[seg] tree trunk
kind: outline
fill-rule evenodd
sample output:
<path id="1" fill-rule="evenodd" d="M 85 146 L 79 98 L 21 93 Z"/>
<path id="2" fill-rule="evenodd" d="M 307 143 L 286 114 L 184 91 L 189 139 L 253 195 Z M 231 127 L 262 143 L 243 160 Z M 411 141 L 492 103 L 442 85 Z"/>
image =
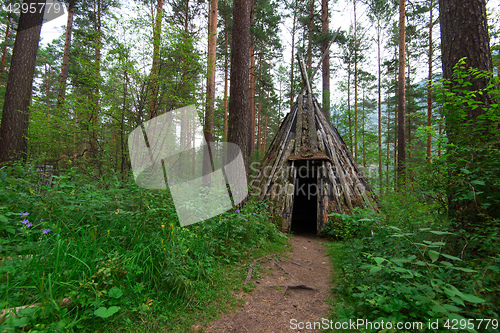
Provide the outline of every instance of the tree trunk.
<path id="1" fill-rule="evenodd" d="M 68 75 L 69 65 L 69 58 L 71 46 L 72 34 L 73 19 L 74 13 L 75 0 L 70 0 L 68 10 L 68 16 L 66 28 L 65 39 L 63 58 L 61 69 L 60 82 L 58 96 L 57 107 L 61 108 L 64 102 L 65 96 L 66 87 L 66 83 Z"/>
<path id="2" fill-rule="evenodd" d="M 358 164 L 358 70 L 357 47 L 357 30 L 356 7 L 356 0 L 353 1 L 354 5 L 354 91 L 355 89 L 354 96 L 354 155 L 355 163 Z"/>
<path id="3" fill-rule="evenodd" d="M 124 135 L 125 117 L 125 113 L 127 110 L 127 91 L 128 73 L 126 69 L 124 71 L 124 86 L 123 105 L 120 122 L 120 139 L 121 161 L 121 165 L 120 170 L 121 168 L 122 181 L 124 181 L 126 176 L 124 170 L 125 172 L 125 163 L 126 161 Z"/>
<path id="4" fill-rule="evenodd" d="M 382 121 L 381 98 L 381 39 L 381 28 L 380 19 L 377 19 L 377 53 L 378 75 L 378 118 L 378 146 L 379 164 L 378 168 L 379 174 L 379 186 L 380 190 L 379 195 L 383 194 L 381 189 L 382 187 Z M 390 114 L 388 111 L 388 117 Z"/>
<path id="5" fill-rule="evenodd" d="M 440 10 L 440 17 L 442 48 L 442 56 L 443 78 L 450 79 L 453 73 L 453 68 L 460 59 L 466 57 L 466 67 L 474 68 L 492 72 L 492 60 L 489 40 L 488 25 L 486 13 L 486 4 L 485 0 L 471 0 L 467 1 L 453 0 L 439 0 Z M 489 78 L 479 80 L 472 80 L 471 90 L 475 90 L 484 89 L 488 83 Z M 470 120 L 475 120 L 477 117 L 485 112 L 482 108 L 466 110 Z M 478 100 L 482 99 L 486 106 L 490 103 L 486 94 L 482 96 L 477 96 Z M 453 124 L 447 123 L 447 129 L 452 138 L 454 134 L 453 131 Z"/>
<path id="6" fill-rule="evenodd" d="M 257 147 L 260 151 L 262 139 L 262 111 L 261 113 L 262 100 L 263 99 L 259 98 L 257 113 Z M 260 98 L 261 90 L 261 89 L 259 89 L 259 96 Z"/>
<path id="7" fill-rule="evenodd" d="M 439 122 L 439 126 L 438 131 L 440 139 L 441 138 L 443 134 L 443 125 L 442 125 L 444 121 L 444 115 L 441 115 L 441 121 Z M 441 148 L 442 148 L 441 144 L 441 140 L 439 140 L 438 145 L 438 157 L 441 158 Z"/>
<path id="8" fill-rule="evenodd" d="M 182 117 L 181 122 L 180 137 L 180 141 L 181 147 L 188 147 L 191 141 L 190 132 L 190 120 L 185 117 Z M 189 37 L 189 0 L 186 0 L 184 8 L 184 31 L 183 38 L 185 43 L 188 43 Z M 183 68 L 182 87 L 184 87 L 188 84 L 189 76 L 189 68 L 190 64 L 188 59 L 184 58 L 182 64 Z M 208 71 L 207 76 L 207 89 L 206 112 L 210 112 L 208 110 L 210 103 L 209 83 L 210 77 L 210 57 L 208 57 L 207 66 Z M 184 170 L 185 164 L 184 158 L 179 161 L 179 170 Z M 203 166 L 205 167 L 204 171 L 210 173 L 211 169 L 211 164 L 208 162 L 208 166 Z M 208 39 L 210 43 L 210 32 L 210 31 L 208 31 Z M 206 124 L 207 116 L 205 113 L 205 120 L 204 127 Z M 210 162 L 210 157 L 204 161 Z M 205 127 L 204 128 L 204 135 L 206 139 Z M 210 49 L 210 44 L 208 46 Z M 210 54 L 210 51 L 207 52 Z"/>
<path id="9" fill-rule="evenodd" d="M 348 67 L 348 71 L 347 90 L 347 94 L 348 114 L 348 118 L 349 130 L 348 128 L 349 136 L 350 148 L 352 152 L 353 145 L 352 128 L 351 110 L 350 99 L 350 89 L 351 69 L 351 61 L 349 58 Z"/>
<path id="10" fill-rule="evenodd" d="M 156 15 L 154 19 L 153 38 L 153 60 L 151 74 L 150 100 L 149 102 L 150 116 L 150 120 L 158 115 L 158 96 L 159 84 L 158 82 L 160 54 L 161 34 L 161 30 L 163 7 L 163 0 L 158 0 L 157 5 L 156 11 Z"/>
<path id="11" fill-rule="evenodd" d="M 311 0 L 311 4 L 309 16 L 308 39 L 307 61 L 307 70 L 310 72 L 312 68 L 312 41 L 314 17 L 314 10 L 315 0 Z"/>
<path id="12" fill-rule="evenodd" d="M 492 59 L 489 40 L 488 26 L 485 0 L 473 0 L 465 1 L 449 0 L 439 0 L 441 32 L 443 77 L 450 80 L 453 76 L 453 68 L 461 58 L 465 58 L 465 69 L 473 68 L 483 71 L 492 72 Z M 489 166 L 491 156 L 487 152 L 490 147 L 498 148 L 498 136 L 489 132 L 489 128 L 498 128 L 498 121 L 494 121 L 491 117 L 482 117 L 490 108 L 493 101 L 490 94 L 484 93 L 469 97 L 482 105 L 476 108 L 470 107 L 463 110 L 466 115 L 465 119 L 458 114 L 445 109 L 446 129 L 447 138 L 453 146 L 450 150 L 454 152 L 448 157 L 450 174 L 451 179 L 456 179 L 456 174 L 465 167 L 475 173 L 479 171 L 486 159 Z M 455 228 L 469 230 L 479 228 L 483 230 L 485 222 L 499 218 L 498 208 L 494 204 L 487 208 L 481 206 L 480 199 L 476 199 L 476 192 L 469 182 L 471 176 L 465 176 L 464 180 L 474 191 L 474 199 L 457 198 L 463 186 L 457 182 L 453 183 L 447 188 L 448 194 L 448 207 Z M 472 84 L 466 88 L 475 91 L 486 89 L 491 77 L 484 75 L 481 79 L 471 76 L 466 80 Z M 490 198 L 498 198 L 498 189 L 487 173 L 482 175 L 487 185 L 483 188 Z M 453 89 L 453 85 L 458 83 L 452 82 L 448 88 Z M 473 186 L 480 188 L 479 184 Z"/>
<path id="13" fill-rule="evenodd" d="M 492 71 L 492 62 L 485 5 L 485 0 L 471 0 L 467 1 L 453 0 L 440 0 L 440 18 L 442 45 L 442 58 L 443 74 L 445 78 L 451 78 L 453 71 L 453 66 L 462 58 L 466 57 L 466 66 L 487 71 Z M 477 89 L 484 88 L 484 81 L 477 81 L 473 89 Z"/>
<path id="14" fill-rule="evenodd" d="M 96 82 L 95 86 L 95 90 L 93 98 L 93 107 L 91 111 L 91 125 L 90 123 L 91 130 L 89 143 L 90 145 L 90 154 L 91 156 L 99 167 L 99 174 L 100 172 L 100 164 L 98 160 L 98 142 L 97 133 L 98 123 L 98 119 L 100 104 L 100 84 L 101 78 L 100 74 L 101 52 L 101 0 L 96 0 L 97 4 L 94 1 L 94 11 L 96 14 L 96 30 L 95 53 Z M 97 9 L 95 6 L 97 5 Z"/>
<path id="15" fill-rule="evenodd" d="M 394 151 L 393 162 L 395 170 L 394 175 L 394 184 L 396 188 L 397 178 L 397 159 L 398 153 L 397 155 L 398 149 L 398 104 L 398 86 L 397 88 L 398 82 L 398 78 L 399 72 L 398 74 L 399 69 L 398 69 L 394 71 L 395 92 L 396 98 L 394 114 L 395 114 L 394 123 Z M 394 54 L 394 59 L 398 58 L 397 57 L 398 47 L 399 46 L 395 45 Z"/>
<path id="16" fill-rule="evenodd" d="M 362 96 L 362 151 L 363 161 L 363 165 L 366 169 L 366 159 L 365 140 L 365 91 L 363 87 Z"/>
<path id="17" fill-rule="evenodd" d="M 203 165 L 204 185 L 210 185 L 210 175 L 213 170 L 211 159 L 211 150 L 210 143 L 213 142 L 214 119 L 215 99 L 215 74 L 216 58 L 217 36 L 218 0 L 210 0 L 209 16 L 208 37 L 208 60 L 207 69 L 208 73 L 207 84 L 206 110 L 204 122 L 204 134 L 207 145 L 207 150 L 204 150 L 205 155 L 203 159 Z"/>
<path id="18" fill-rule="evenodd" d="M 258 115 L 257 136 L 257 149 L 261 151 L 262 149 L 263 128 L 262 121 L 263 123 L 262 109 L 263 97 L 262 99 L 263 92 L 262 85 L 259 85 L 258 96 L 259 96 L 258 111 Z M 262 82 L 262 64 L 263 60 L 261 54 L 259 61 L 259 69 L 258 73 L 260 82 Z"/>
<path id="19" fill-rule="evenodd" d="M 270 102 L 267 102 L 266 105 L 266 115 L 263 117 L 265 118 L 264 127 L 263 131 L 264 131 L 262 143 L 262 148 L 261 150 L 263 154 L 264 154 L 266 150 L 267 141 L 268 123 L 269 107 Z M 271 77 L 271 65 L 269 65 L 268 68 L 268 77 Z M 267 93 L 267 101 L 271 100 L 270 99 L 270 91 L 268 88 Z"/>
<path id="20" fill-rule="evenodd" d="M 229 41 L 229 31 L 228 18 L 225 14 L 224 21 L 225 30 L 224 39 L 224 47 L 225 51 L 224 64 L 224 95 L 223 104 L 224 114 L 223 141 L 227 141 L 227 130 L 228 104 L 229 72 L 229 61 L 228 57 Z M 224 5 L 227 6 L 227 0 L 224 0 Z"/>
<path id="21" fill-rule="evenodd" d="M 217 36 L 218 0 L 210 0 L 209 16 L 208 39 L 208 60 L 207 69 L 208 73 L 207 84 L 206 109 L 204 125 L 204 134 L 207 144 L 214 141 L 213 139 L 214 121 L 215 95 L 215 72 L 216 58 Z M 203 174 L 209 174 L 212 170 L 211 163 L 203 163 Z M 210 162 L 211 158 L 208 156 L 204 158 L 204 162 Z M 208 151 L 210 151 L 210 145 L 208 145 Z"/>
<path id="22" fill-rule="evenodd" d="M 323 111 L 327 119 L 330 120 L 330 61 L 329 52 L 327 52 L 323 61 L 322 67 L 323 99 Z M 322 32 L 324 39 L 322 46 L 322 50 L 323 54 L 327 50 L 329 46 L 329 42 L 328 38 L 326 38 L 329 31 L 328 0 L 322 0 Z"/>
<path id="23" fill-rule="evenodd" d="M 405 0 L 400 0 L 399 5 L 400 14 L 399 23 L 399 68 L 398 91 L 398 145 L 397 172 L 398 184 L 404 183 L 404 174 L 406 159 L 405 142 L 406 144 L 405 132 L 406 114 L 405 91 Z"/>
<path id="24" fill-rule="evenodd" d="M 386 145 L 386 186 L 388 189 L 389 185 L 389 173 L 390 155 L 390 144 L 389 135 L 391 127 L 391 121 L 390 117 L 392 112 L 390 108 L 387 108 L 387 126 Z"/>
<path id="25" fill-rule="evenodd" d="M 33 13 L 27 12 L 21 12 L 18 27 L 7 84 L 2 116 L 2 121 L 0 129 L 0 161 L 5 161 L 26 160 L 27 156 L 27 138 L 29 122 L 29 115 L 28 110 L 31 99 L 33 78 L 35 70 L 37 52 L 38 50 L 41 27 L 43 19 L 43 11 L 37 10 Z M 26 0 L 28 6 L 32 4 L 43 4 L 38 0 Z"/>
<path id="26" fill-rule="evenodd" d="M 250 43 L 250 56 L 249 60 L 250 64 L 249 73 L 249 115 L 250 119 L 249 128 L 250 131 L 249 136 L 249 153 L 250 155 L 254 152 L 255 148 L 255 88 L 256 84 L 255 79 L 255 55 L 254 53 L 255 49 L 254 38 L 254 34 L 255 33 L 251 32 Z M 252 28 L 254 24 L 254 12 L 255 0 L 251 0 L 250 17 L 250 24 Z"/>
<path id="27" fill-rule="evenodd" d="M 234 0 L 232 40 L 233 40 L 231 54 L 231 73 L 230 77 L 231 81 L 230 88 L 229 111 L 228 130 L 228 141 L 239 145 L 244 159 L 247 175 L 248 173 L 248 162 L 249 156 L 248 143 L 249 103 L 248 97 L 249 77 L 249 60 L 250 38 L 250 5 L 249 0 Z"/>
<path id="28" fill-rule="evenodd" d="M 410 106 L 412 105 L 411 100 L 412 99 L 411 80 L 410 56 L 409 55 L 407 51 L 407 57 L 406 61 L 408 70 L 407 78 L 405 78 L 405 82 L 407 80 L 409 84 L 408 85 L 409 94 L 407 96 L 408 104 L 406 108 L 407 127 L 408 131 L 407 143 L 408 143 L 406 147 L 407 153 L 407 166 L 409 167 L 411 166 L 412 152 L 412 148 L 411 125 L 411 117 L 412 117 L 411 113 L 412 109 Z"/>
<path id="29" fill-rule="evenodd" d="M 429 9 L 430 13 L 429 28 L 429 40 L 428 63 L 428 75 L 427 98 L 427 126 L 429 129 L 429 133 L 427 139 L 427 161 L 429 162 L 431 161 L 432 143 L 432 136 L 430 130 L 432 126 L 432 95 L 433 65 L 432 67 L 433 61 L 433 14 L 433 0 L 430 0 Z"/>
<path id="30" fill-rule="evenodd" d="M 297 2 L 296 0 L 294 4 L 293 15 L 292 36 L 292 52 L 291 57 L 290 78 L 290 111 L 292 110 L 294 103 L 294 62 L 295 58 L 294 54 L 295 48 L 295 38 L 296 22 L 297 10 L 296 5 L 297 7 Z"/>
<path id="31" fill-rule="evenodd" d="M 268 115 L 264 116 L 265 120 L 264 125 L 264 133 L 262 143 L 262 147 L 261 151 L 263 152 L 263 155 L 265 152 L 267 141 L 268 122 L 268 121 Z"/>

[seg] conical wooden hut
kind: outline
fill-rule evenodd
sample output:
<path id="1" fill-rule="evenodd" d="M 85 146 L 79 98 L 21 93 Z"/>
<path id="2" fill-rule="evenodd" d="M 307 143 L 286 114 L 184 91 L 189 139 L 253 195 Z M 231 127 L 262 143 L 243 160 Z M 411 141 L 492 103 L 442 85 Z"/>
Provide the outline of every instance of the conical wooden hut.
<path id="1" fill-rule="evenodd" d="M 299 62 L 306 89 L 298 97 L 291 111 L 284 119 L 262 162 L 259 172 L 251 181 L 251 185 L 261 199 L 270 199 L 271 214 L 280 218 L 283 231 L 312 232 L 319 234 L 331 212 L 348 213 L 356 207 L 365 207 L 377 209 L 372 190 L 366 178 L 355 163 L 351 153 L 336 129 L 327 119 L 312 92 L 302 58 Z"/>

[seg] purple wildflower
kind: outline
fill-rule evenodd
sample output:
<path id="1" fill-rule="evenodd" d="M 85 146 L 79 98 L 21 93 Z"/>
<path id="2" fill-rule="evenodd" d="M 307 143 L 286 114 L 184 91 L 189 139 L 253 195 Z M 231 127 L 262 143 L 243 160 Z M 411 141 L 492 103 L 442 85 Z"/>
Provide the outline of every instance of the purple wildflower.
<path id="1" fill-rule="evenodd" d="M 235 211 L 238 213 L 240 213 L 240 210 L 238 209 Z"/>
<path id="2" fill-rule="evenodd" d="M 21 212 L 20 215 L 24 217 L 25 217 L 30 214 L 27 212 Z"/>
<path id="3" fill-rule="evenodd" d="M 29 221 L 25 219 L 25 220 L 22 221 L 23 224 L 26 225 L 30 222 Z"/>
<path id="4" fill-rule="evenodd" d="M 44 221 L 44 219 L 40 219 L 40 222 Z"/>
<path id="5" fill-rule="evenodd" d="M 247 219 L 244 220 L 247 221 Z"/>
<path id="6" fill-rule="evenodd" d="M 46 233 L 50 232 L 50 229 L 46 229 L 42 230 L 43 235 L 44 234 L 48 234 Z"/>
<path id="7" fill-rule="evenodd" d="M 32 226 L 32 223 L 28 223 L 24 225 L 27 227 L 28 228 Z"/>

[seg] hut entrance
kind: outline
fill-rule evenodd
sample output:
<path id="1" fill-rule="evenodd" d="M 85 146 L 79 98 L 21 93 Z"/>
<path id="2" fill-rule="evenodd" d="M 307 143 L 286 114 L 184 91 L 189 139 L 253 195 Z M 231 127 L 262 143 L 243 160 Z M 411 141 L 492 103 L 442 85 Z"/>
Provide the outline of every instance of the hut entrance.
<path id="1" fill-rule="evenodd" d="M 313 167 L 308 163 L 304 165 L 298 165 L 296 177 L 292 216 L 291 230 L 295 233 L 317 233 L 317 209 L 318 193 L 316 173 Z"/>

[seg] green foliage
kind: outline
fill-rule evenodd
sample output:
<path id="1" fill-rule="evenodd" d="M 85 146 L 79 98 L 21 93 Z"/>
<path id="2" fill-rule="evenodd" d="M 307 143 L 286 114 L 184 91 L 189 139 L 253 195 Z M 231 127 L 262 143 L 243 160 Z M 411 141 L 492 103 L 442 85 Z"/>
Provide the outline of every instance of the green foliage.
<path id="1" fill-rule="evenodd" d="M 351 215 L 334 213 L 327 215 L 333 217 L 327 221 L 321 232 L 324 235 L 333 239 L 351 241 L 358 236 L 369 234 L 370 230 L 377 224 L 379 223 L 379 218 L 374 211 L 356 208 Z"/>
<path id="2" fill-rule="evenodd" d="M 426 326 L 429 320 L 439 322 L 439 331 L 449 331 L 452 322 L 472 320 L 477 329 L 478 319 L 497 318 L 500 310 L 496 297 L 499 291 L 497 282 L 500 277 L 500 257 L 498 253 L 499 234 L 498 225 L 485 231 L 483 236 L 451 231 L 442 220 L 438 205 L 431 205 L 425 202 L 419 192 L 408 190 L 405 194 L 388 198 L 391 203 L 383 206 L 383 217 L 374 215 L 371 211 L 358 210 L 351 215 L 334 215 L 335 220 L 328 225 L 341 225 L 342 243 L 333 243 L 330 250 L 337 273 L 334 290 L 339 296 L 337 302 L 343 306 L 336 306 L 335 320 L 341 322 L 361 318 L 373 322 L 424 322 L 424 330 L 433 331 Z M 491 325 L 486 330 L 482 329 L 477 331 L 495 331 Z M 462 327 L 463 331 L 475 332 L 469 325 L 469 329 Z"/>
<path id="3" fill-rule="evenodd" d="M 500 119 L 500 101 L 499 78 L 490 73 L 470 68 L 466 69 L 463 58 L 455 67 L 452 80 L 446 80 L 436 87 L 438 101 L 443 104 L 443 112 L 446 117 L 449 142 L 442 166 L 442 172 L 448 176 L 438 185 L 447 189 L 453 216 L 457 224 L 456 229 L 483 228 L 478 223 L 493 223 L 492 220 L 500 218 L 500 180 L 497 173 L 500 168 L 500 151 L 498 145 L 500 134 L 498 123 Z M 473 82 L 484 82 L 484 88 L 473 89 Z"/>
<path id="4" fill-rule="evenodd" d="M 0 330 L 12 331 L 18 328 L 29 330 L 71 331 L 85 329 L 115 331 L 117 327 L 134 325 L 146 319 L 171 328 L 184 322 L 178 318 L 194 311 L 210 309 L 213 300 L 221 297 L 230 298 L 229 285 L 225 271 L 257 249 L 269 247 L 271 243 L 282 244 L 283 238 L 269 220 L 264 203 L 251 202 L 239 211 L 228 212 L 204 222 L 183 228 L 179 226 L 172 199 L 167 191 L 147 191 L 137 188 L 132 179 L 122 183 L 115 175 L 100 179 L 98 183 L 80 174 L 76 168 L 54 177 L 51 186 L 46 185 L 32 166 L 17 165 L 0 169 L 0 235 L 0 256 L 4 258 L 0 266 L 0 305 L 2 309 L 34 304 L 41 305 L 20 311 L 18 317 L 10 316 L 0 326 Z"/>

